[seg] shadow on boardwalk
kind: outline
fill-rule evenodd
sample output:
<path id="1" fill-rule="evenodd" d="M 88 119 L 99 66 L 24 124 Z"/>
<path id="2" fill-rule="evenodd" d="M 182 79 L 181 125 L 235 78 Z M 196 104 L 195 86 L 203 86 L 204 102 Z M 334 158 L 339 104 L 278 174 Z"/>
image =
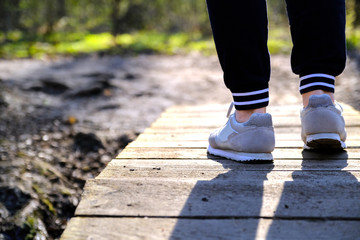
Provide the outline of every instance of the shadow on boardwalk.
<path id="1" fill-rule="evenodd" d="M 273 170 L 274 165 L 270 163 L 255 165 L 254 170 L 247 170 L 247 166 L 243 164 L 235 164 L 231 161 L 213 159 L 223 164 L 223 168 L 230 170 L 209 181 L 198 181 L 183 208 L 172 234 L 171 239 L 358 239 L 360 235 L 360 184 L 355 176 L 343 169 L 348 165 L 347 153 L 343 152 L 338 154 L 340 160 L 330 160 L 322 159 L 321 155 L 306 151 L 303 151 L 301 170 L 292 171 L 286 170 Z"/>
<path id="2" fill-rule="evenodd" d="M 274 167 L 273 163 L 258 164 L 260 171 L 244 171 L 244 164 L 237 164 L 228 160 L 215 160 L 222 164 L 225 169 L 230 169 L 226 173 L 220 174 L 215 178 L 209 181 L 198 181 L 191 192 L 187 201 L 184 206 L 179 219 L 172 233 L 171 239 L 218 239 L 241 238 L 245 237 L 251 239 L 255 239 L 258 226 L 260 212 L 263 205 L 263 201 L 264 183 L 267 179 L 267 175 Z M 208 158 L 213 158 L 209 154 Z"/>
<path id="3" fill-rule="evenodd" d="M 302 169 L 298 171 L 292 171 L 292 181 L 285 181 L 282 191 L 280 200 L 271 225 L 266 235 L 266 239 L 359 239 L 360 233 L 360 222 L 358 221 L 360 216 L 360 184 L 355 176 L 348 171 L 344 170 L 348 165 L 348 156 L 346 151 L 336 154 L 340 160 L 327 160 L 326 154 L 320 154 L 307 151 L 303 151 Z M 324 167 L 323 169 L 314 170 L 315 165 L 320 165 Z M 282 226 L 286 220 L 286 227 Z"/>

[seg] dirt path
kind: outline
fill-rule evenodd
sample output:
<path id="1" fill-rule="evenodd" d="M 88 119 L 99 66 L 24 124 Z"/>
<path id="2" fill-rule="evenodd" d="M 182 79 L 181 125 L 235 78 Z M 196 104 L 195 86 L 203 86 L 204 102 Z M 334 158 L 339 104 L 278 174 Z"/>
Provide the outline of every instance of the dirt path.
<path id="1" fill-rule="evenodd" d="M 135 57 L 90 57 L 75 59 L 60 59 L 51 61 L 29 60 L 0 61 L 0 90 L 4 98 L 0 101 L 0 223 L 0 236 L 23 237 L 32 234 L 49 238 L 59 237 L 66 224 L 66 220 L 71 217 L 79 199 L 85 180 L 96 176 L 117 152 L 153 122 L 166 107 L 178 104 L 230 103 L 231 98 L 221 79 L 222 75 L 216 56 L 205 57 L 200 55 L 174 56 L 156 56 L 143 55 Z M 291 72 L 289 56 L 273 56 L 270 89 L 271 104 L 300 104 L 297 77 Z M 356 62 L 349 60 L 346 70 L 337 80 L 337 98 L 360 109 L 360 77 Z M 286 92 L 279 91 L 286 88 Z"/>
<path id="2" fill-rule="evenodd" d="M 200 55 L 180 56 L 144 56 L 126 58 L 114 57 L 71 59 L 65 59 L 54 61 L 20 60 L 0 62 L 0 76 L 5 87 L 14 91 L 13 97 L 10 96 L 5 100 L 15 106 L 24 103 L 42 105 L 57 110 L 61 110 L 65 117 L 70 116 L 76 117 L 80 124 L 76 127 L 91 127 L 90 122 L 100 129 L 123 132 L 130 131 L 140 132 L 154 120 L 165 108 L 175 104 L 227 103 L 231 101 L 230 95 L 222 81 L 222 74 L 216 56 L 205 57 Z M 288 56 L 272 56 L 272 73 L 270 85 L 270 104 L 300 104 L 300 97 L 298 93 L 298 79 L 291 71 Z M 358 95 L 354 88 L 359 81 L 359 72 L 354 62 L 349 61 L 346 70 L 337 80 L 338 99 L 349 103 L 356 102 L 349 95 Z M 65 85 L 65 89 L 59 91 L 56 82 Z M 286 88 L 286 92 L 279 91 Z"/>

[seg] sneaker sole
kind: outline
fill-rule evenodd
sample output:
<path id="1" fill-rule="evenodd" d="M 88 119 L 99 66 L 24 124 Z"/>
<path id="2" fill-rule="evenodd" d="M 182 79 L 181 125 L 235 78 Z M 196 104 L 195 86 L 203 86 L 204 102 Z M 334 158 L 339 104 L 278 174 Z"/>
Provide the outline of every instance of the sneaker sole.
<path id="1" fill-rule="evenodd" d="M 209 145 L 207 150 L 209 154 L 226 158 L 232 160 L 243 162 L 250 161 L 272 161 L 273 157 L 271 153 L 256 153 L 240 152 L 229 150 L 214 149 Z"/>
<path id="2" fill-rule="evenodd" d="M 310 149 L 315 150 L 313 149 L 326 150 L 342 150 L 346 148 L 346 144 L 342 141 L 341 140 L 339 135 L 335 133 L 318 133 L 320 134 L 316 134 L 308 135 L 306 139 L 306 143 L 304 147 L 304 149 Z"/>

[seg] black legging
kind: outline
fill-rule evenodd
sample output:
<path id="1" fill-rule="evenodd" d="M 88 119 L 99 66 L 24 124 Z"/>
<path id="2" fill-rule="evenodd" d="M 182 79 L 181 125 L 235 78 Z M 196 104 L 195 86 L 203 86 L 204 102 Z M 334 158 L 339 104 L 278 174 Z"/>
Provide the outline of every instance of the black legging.
<path id="1" fill-rule="evenodd" d="M 240 110 L 260 108 L 268 105 L 268 82 L 270 78 L 270 59 L 267 46 L 268 28 L 266 0 L 206 0 L 217 51 L 221 66 L 224 72 L 224 80 L 226 85 L 232 92 L 236 109 Z M 344 69 L 346 60 L 345 31 L 345 0 L 286 0 L 293 44 L 291 63 L 293 72 L 300 76 L 300 92 L 304 93 L 314 90 L 321 90 L 334 92 L 334 86 L 335 76 L 339 75 Z"/>

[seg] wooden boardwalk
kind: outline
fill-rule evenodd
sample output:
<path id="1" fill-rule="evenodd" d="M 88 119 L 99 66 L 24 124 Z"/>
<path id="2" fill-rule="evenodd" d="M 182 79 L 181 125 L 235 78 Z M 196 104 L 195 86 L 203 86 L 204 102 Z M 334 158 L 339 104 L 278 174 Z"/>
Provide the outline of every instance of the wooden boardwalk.
<path id="1" fill-rule="evenodd" d="M 300 139 L 299 106 L 286 106 L 270 107 L 276 132 L 276 148 L 273 154 L 275 162 L 263 164 L 244 164 L 207 155 L 206 151 L 208 134 L 214 129 L 223 125 L 226 119 L 227 106 L 220 105 L 190 106 L 173 107 L 164 112 L 158 120 L 115 158 L 97 178 L 87 181 L 81 201 L 61 238 L 64 239 L 252 239 L 360 239 L 360 113 L 348 106 L 344 107 L 348 134 L 347 151 L 334 154 L 320 154 L 301 150 L 303 145 Z"/>

